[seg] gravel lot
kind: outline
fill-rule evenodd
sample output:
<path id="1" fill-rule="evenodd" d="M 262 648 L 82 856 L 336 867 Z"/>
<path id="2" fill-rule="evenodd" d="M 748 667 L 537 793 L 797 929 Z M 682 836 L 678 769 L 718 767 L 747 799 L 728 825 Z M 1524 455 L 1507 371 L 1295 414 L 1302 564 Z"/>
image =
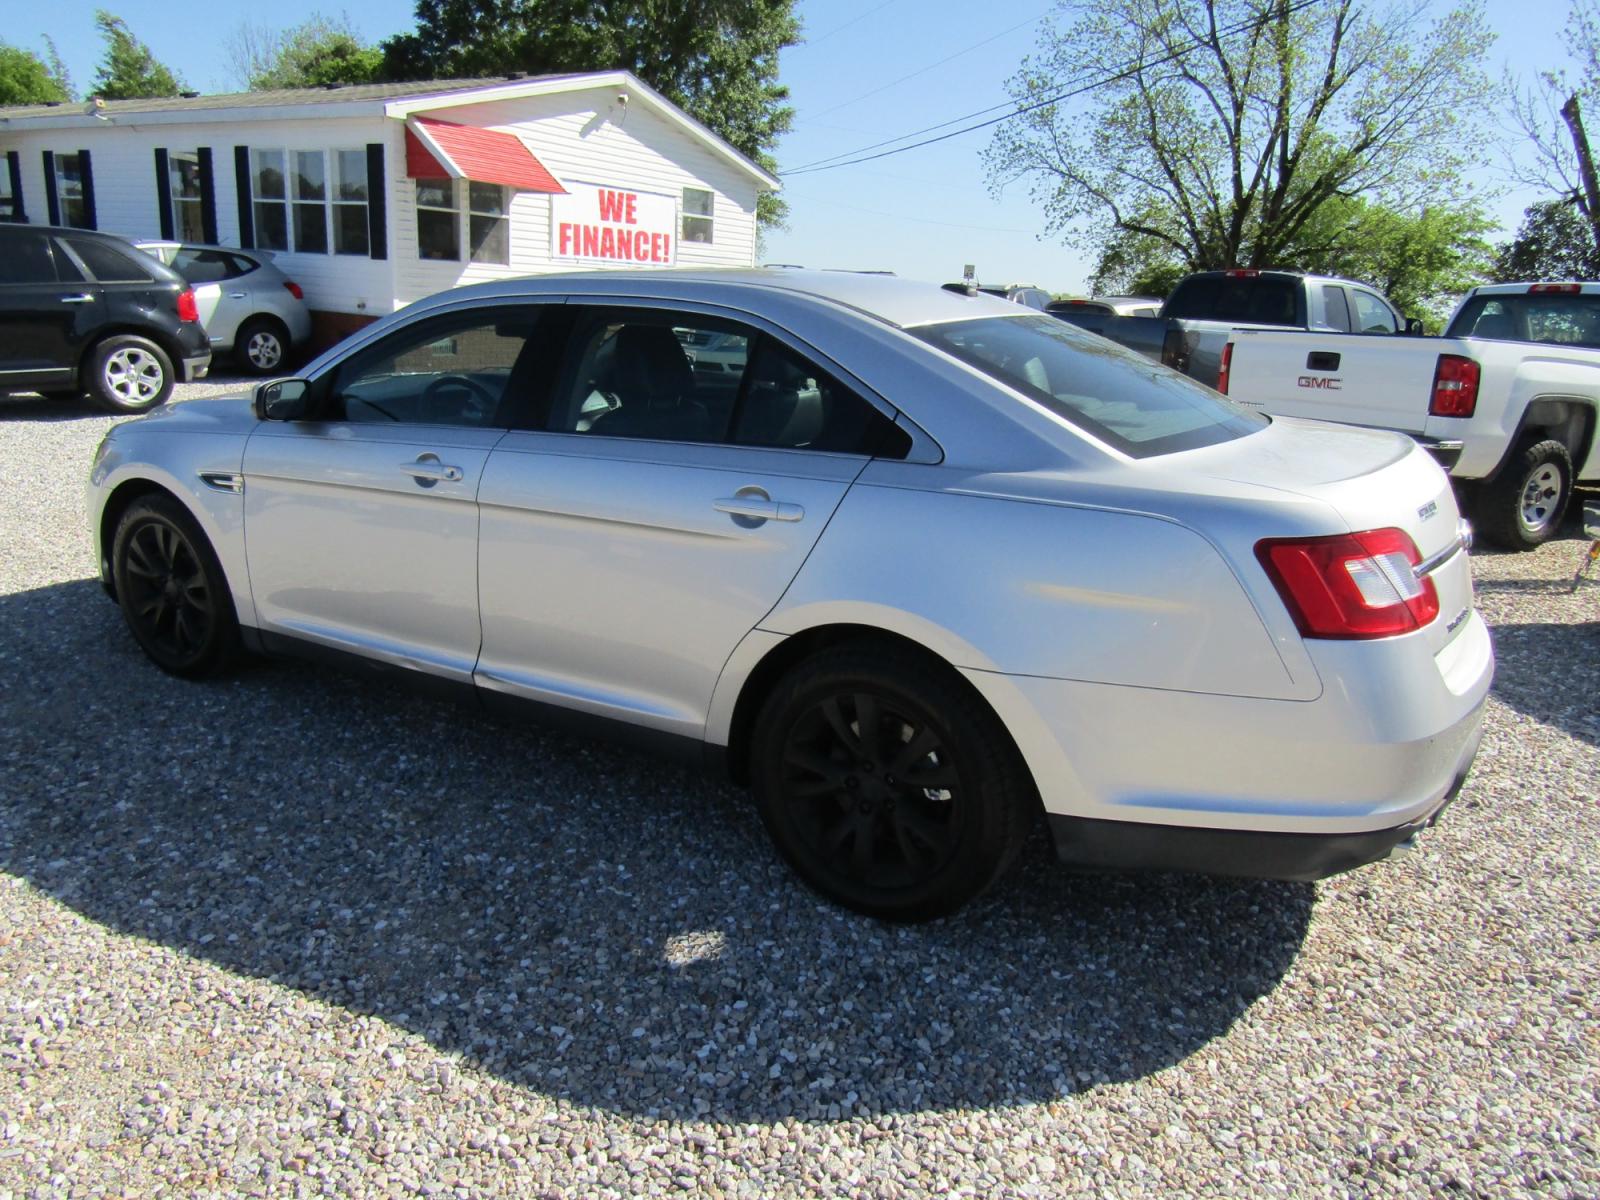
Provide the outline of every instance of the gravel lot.
<path id="1" fill-rule="evenodd" d="M 1600 583 L 1569 597 L 1578 531 L 1532 555 L 1478 554 L 1474 570 L 1502 659 L 1477 770 L 1458 803 L 1412 856 L 1314 886 L 1163 877 L 1073 877 L 1056 868 L 1042 835 L 1008 883 L 956 919 L 916 929 L 888 928 L 821 905 L 779 865 L 745 797 L 724 785 L 592 741 L 491 723 L 469 712 L 300 664 L 253 664 L 227 680 L 196 686 L 164 677 L 144 660 L 92 577 L 81 490 L 92 450 L 110 421 L 82 405 L 0 399 L 0 1147 L 0 1196 L 721 1196 L 1600 1195 L 1596 1119 L 1600 1101 Z"/>

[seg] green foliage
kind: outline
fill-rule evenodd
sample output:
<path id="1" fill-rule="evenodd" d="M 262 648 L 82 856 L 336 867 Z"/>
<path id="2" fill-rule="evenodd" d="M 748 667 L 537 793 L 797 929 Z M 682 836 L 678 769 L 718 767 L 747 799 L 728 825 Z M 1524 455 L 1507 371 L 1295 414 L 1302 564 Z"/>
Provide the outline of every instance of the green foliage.
<path id="1" fill-rule="evenodd" d="M 0 105 L 37 104 L 71 99 L 70 89 L 65 80 L 54 74 L 44 61 L 35 53 L 0 41 Z"/>
<path id="2" fill-rule="evenodd" d="M 183 88 L 181 80 L 154 56 L 148 47 L 134 35 L 124 20 L 104 10 L 97 10 L 95 20 L 107 47 L 92 87 L 92 93 L 108 100 L 179 96 Z"/>
<path id="3" fill-rule="evenodd" d="M 1600 253 L 1596 249 L 1590 225 L 1581 212 L 1571 202 L 1547 201 L 1528 206 L 1515 239 L 1499 248 L 1492 275 L 1493 282 L 1584 280 L 1600 280 Z"/>
<path id="4" fill-rule="evenodd" d="M 1359 196 L 1401 213 L 1421 210 L 1443 181 L 1467 177 L 1474 127 L 1487 87 L 1480 68 L 1489 43 L 1480 0 L 1467 0 L 1429 24 L 1419 0 L 1395 0 L 1381 7 L 1352 0 L 1327 0 L 1297 8 L 1287 0 L 1061 0 L 1062 21 L 1045 27 L 1040 47 L 1009 85 L 1014 101 L 1038 107 L 999 126 L 984 156 L 992 188 L 1024 180 L 1044 212 L 1047 229 L 1077 244 L 1110 253 L 1113 273 L 1121 255 L 1138 262 L 1167 261 L 1188 269 L 1281 264 L 1302 245 L 1321 208 L 1340 196 Z M 1065 81 L 1104 80 L 1086 100 L 1054 102 Z M 1129 67 L 1108 80 L 1112 67 Z"/>
<path id="5" fill-rule="evenodd" d="M 280 31 L 246 25 L 241 27 L 230 41 L 228 49 L 234 72 L 251 91 L 314 87 L 332 83 L 355 84 L 371 82 L 381 78 L 385 54 L 379 47 L 364 44 L 346 16 L 335 20 L 316 13 L 302 24 Z"/>
<path id="6" fill-rule="evenodd" d="M 536 74 L 624 69 L 632 73 L 766 169 L 775 169 L 771 150 L 794 119 L 787 88 L 778 83 L 778 51 L 797 42 L 800 31 L 791 0 L 509 0 L 417 0 L 417 31 L 384 42 L 384 77 L 395 79 L 479 77 L 517 71 Z M 786 208 L 779 196 L 762 195 L 758 215 L 763 225 L 780 224 Z"/>

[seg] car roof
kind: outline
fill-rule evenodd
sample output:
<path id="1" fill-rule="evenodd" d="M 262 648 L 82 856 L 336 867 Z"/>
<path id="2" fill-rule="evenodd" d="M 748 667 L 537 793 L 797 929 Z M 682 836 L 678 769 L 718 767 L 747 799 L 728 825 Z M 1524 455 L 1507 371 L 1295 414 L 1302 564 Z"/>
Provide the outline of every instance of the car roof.
<path id="1" fill-rule="evenodd" d="M 738 306 L 740 299 L 762 291 L 792 296 L 798 295 L 849 308 L 901 328 L 981 317 L 1018 317 L 1018 305 L 983 294 L 974 295 L 948 290 L 938 285 L 888 276 L 808 270 L 752 268 L 706 269 L 671 269 L 568 272 L 500 280 L 451 289 L 419 304 L 442 306 L 470 299 L 510 298 L 521 295 L 551 293 L 692 300 Z"/>

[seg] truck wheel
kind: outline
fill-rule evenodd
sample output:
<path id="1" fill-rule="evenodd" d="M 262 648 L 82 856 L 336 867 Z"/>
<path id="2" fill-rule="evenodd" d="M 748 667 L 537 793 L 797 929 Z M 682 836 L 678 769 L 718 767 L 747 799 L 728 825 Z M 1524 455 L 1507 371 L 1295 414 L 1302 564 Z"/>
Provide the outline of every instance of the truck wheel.
<path id="1" fill-rule="evenodd" d="M 1488 541 L 1512 550 L 1530 550 L 1553 538 L 1562 521 L 1571 493 L 1573 470 L 1570 454 L 1561 442 L 1549 439 L 1528 444 L 1507 463 L 1497 479 L 1481 487 L 1472 506 L 1478 529 Z"/>

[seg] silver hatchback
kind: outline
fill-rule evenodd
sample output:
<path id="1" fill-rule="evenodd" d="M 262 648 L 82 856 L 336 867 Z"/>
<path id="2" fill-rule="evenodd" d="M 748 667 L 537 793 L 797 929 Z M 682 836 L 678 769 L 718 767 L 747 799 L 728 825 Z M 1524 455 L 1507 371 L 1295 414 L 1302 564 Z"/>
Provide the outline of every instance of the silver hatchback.
<path id="1" fill-rule="evenodd" d="M 1262 417 L 1171 371 L 1047 315 L 987 297 L 883 278 L 825 272 L 679 272 L 551 276 L 461 288 L 407 307 L 254 397 L 192 401 L 110 431 L 91 470 L 90 507 L 103 580 L 148 656 L 180 676 L 217 672 L 238 649 L 349 659 L 471 693 L 490 709 L 560 714 L 717 762 L 751 789 L 781 854 L 821 893 L 869 914 L 908 920 L 950 912 L 1001 875 L 1042 813 L 1066 862 L 1310 879 L 1381 858 L 1435 819 L 1471 765 L 1493 664 L 1488 629 L 1473 607 L 1466 532 L 1444 473 L 1400 435 Z"/>

